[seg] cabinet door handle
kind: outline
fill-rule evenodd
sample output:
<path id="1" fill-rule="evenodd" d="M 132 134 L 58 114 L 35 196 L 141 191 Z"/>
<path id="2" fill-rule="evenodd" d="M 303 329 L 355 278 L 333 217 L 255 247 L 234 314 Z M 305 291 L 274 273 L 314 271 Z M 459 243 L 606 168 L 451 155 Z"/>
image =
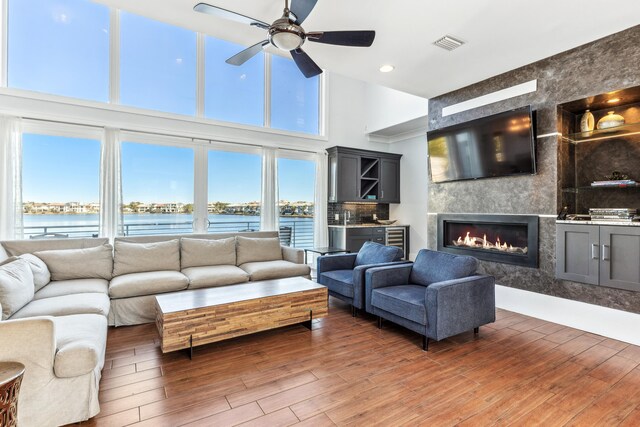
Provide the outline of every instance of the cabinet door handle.
<path id="1" fill-rule="evenodd" d="M 384 190 L 381 190 L 381 198 L 384 199 Z"/>
<path id="2" fill-rule="evenodd" d="M 606 261 L 607 259 L 608 261 L 610 256 L 609 251 L 609 245 L 604 245 L 603 243 L 602 248 L 602 259 Z"/>
<path id="3" fill-rule="evenodd" d="M 591 250 L 592 254 L 592 259 L 596 260 L 599 259 L 598 246 L 598 244 L 593 242 Z"/>

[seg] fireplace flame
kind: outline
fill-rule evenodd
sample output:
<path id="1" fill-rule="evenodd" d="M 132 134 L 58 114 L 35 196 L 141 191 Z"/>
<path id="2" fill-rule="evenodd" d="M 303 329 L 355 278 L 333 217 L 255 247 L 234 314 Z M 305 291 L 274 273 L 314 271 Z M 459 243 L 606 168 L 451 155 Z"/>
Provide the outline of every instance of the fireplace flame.
<path id="1" fill-rule="evenodd" d="M 517 254 L 528 254 L 528 247 L 515 247 L 511 244 L 506 242 L 502 242 L 498 236 L 495 243 L 488 241 L 486 233 L 482 237 L 471 236 L 471 232 L 467 232 L 464 238 L 460 235 L 457 240 L 453 241 L 454 245 L 459 247 L 461 246 L 479 249 L 506 252 Z"/>

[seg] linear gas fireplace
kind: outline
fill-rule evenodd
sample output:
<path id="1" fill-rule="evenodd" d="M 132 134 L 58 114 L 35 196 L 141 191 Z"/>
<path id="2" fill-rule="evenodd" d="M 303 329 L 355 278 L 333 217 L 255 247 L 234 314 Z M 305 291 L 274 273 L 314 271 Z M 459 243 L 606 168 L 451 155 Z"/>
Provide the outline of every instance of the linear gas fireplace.
<path id="1" fill-rule="evenodd" d="M 438 214 L 438 250 L 455 254 L 470 255 L 482 260 L 533 267 L 538 267 L 538 216 L 508 215 L 445 214 Z"/>

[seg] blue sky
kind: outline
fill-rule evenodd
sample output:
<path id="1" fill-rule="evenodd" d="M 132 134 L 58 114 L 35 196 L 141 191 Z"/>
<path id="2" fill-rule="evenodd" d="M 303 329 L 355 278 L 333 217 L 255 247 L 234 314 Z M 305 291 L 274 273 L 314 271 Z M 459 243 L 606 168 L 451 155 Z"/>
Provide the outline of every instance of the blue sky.
<path id="1" fill-rule="evenodd" d="M 12 87 L 108 103 L 109 72 L 109 12 L 107 7 L 85 0 L 9 0 L 8 83 Z M 196 97 L 196 35 L 191 31 L 123 12 L 121 18 L 121 104 L 194 116 Z M 34 135 L 24 135 L 24 201 L 98 201 L 98 178 L 100 149 L 98 141 Z M 239 68 L 223 62 L 244 47 L 207 36 L 206 41 L 205 116 L 219 120 L 262 126 L 264 121 L 264 54 L 258 55 Z M 188 148 L 124 144 L 123 149 L 123 189 L 125 201 L 193 201 L 193 151 Z M 305 79 L 291 60 L 272 56 L 272 127 L 318 134 L 318 79 Z M 260 200 L 260 157 L 251 155 L 219 152 L 210 156 L 209 199 L 236 202 Z M 313 200 L 315 169 L 312 162 L 280 160 L 280 198 L 290 200 Z"/>
<path id="2" fill-rule="evenodd" d="M 23 136 L 23 201 L 54 202 L 78 201 L 83 202 L 97 202 L 99 198 L 100 143 L 96 140 L 29 134 Z M 171 201 L 187 203 L 193 203 L 194 173 L 194 151 L 190 148 L 133 143 L 124 142 L 122 147 L 123 198 L 126 204 L 133 201 L 148 202 L 160 202 Z M 259 201 L 261 189 L 261 160 L 260 155 L 220 151 L 209 151 L 208 201 L 240 202 Z M 278 159 L 280 199 L 292 201 L 314 201 L 315 164 L 311 161 Z"/>

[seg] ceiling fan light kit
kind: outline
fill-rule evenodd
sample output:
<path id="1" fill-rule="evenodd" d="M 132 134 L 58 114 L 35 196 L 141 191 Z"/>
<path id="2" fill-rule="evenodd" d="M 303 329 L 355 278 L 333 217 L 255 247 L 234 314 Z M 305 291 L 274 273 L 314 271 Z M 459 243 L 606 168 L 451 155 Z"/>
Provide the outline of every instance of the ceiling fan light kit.
<path id="1" fill-rule="evenodd" d="M 204 3 L 200 3 L 193 7 L 195 11 L 242 23 L 268 31 L 268 39 L 249 47 L 228 59 L 226 63 L 238 66 L 243 64 L 261 51 L 270 43 L 279 49 L 290 52 L 294 61 L 302 73 L 308 78 L 316 76 L 322 73 L 322 69 L 300 48 L 307 39 L 312 42 L 344 46 L 363 47 L 371 46 L 375 38 L 375 31 L 351 31 L 305 32 L 301 25 L 316 5 L 317 0 L 291 0 L 291 8 L 289 8 L 289 0 L 285 0 L 285 6 L 283 16 L 270 24 L 224 9 Z"/>

